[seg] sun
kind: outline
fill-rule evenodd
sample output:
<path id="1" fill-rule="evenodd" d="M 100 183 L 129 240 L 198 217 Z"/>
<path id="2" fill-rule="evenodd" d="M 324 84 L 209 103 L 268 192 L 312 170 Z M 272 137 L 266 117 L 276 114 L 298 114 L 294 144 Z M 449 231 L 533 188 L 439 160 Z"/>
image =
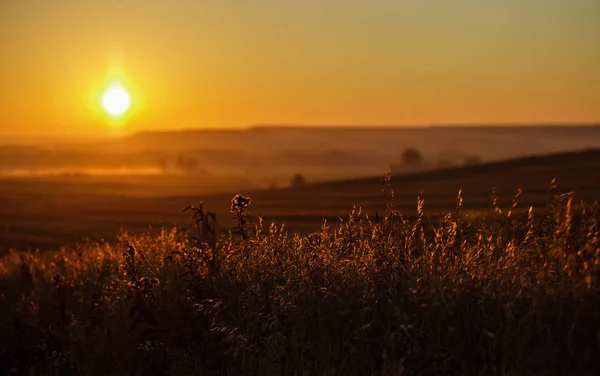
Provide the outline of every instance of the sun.
<path id="1" fill-rule="evenodd" d="M 131 102 L 130 96 L 126 90 L 122 86 L 116 85 L 111 87 L 106 90 L 102 97 L 102 104 L 104 108 L 107 113 L 113 116 L 118 116 L 122 115 L 129 109 Z"/>

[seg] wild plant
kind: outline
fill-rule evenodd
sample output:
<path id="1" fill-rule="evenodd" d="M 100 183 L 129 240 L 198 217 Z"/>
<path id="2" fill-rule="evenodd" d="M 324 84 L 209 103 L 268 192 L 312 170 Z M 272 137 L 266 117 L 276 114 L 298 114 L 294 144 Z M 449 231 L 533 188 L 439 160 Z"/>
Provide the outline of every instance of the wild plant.
<path id="1" fill-rule="evenodd" d="M 237 226 L 236 231 L 244 241 L 248 239 L 247 227 L 250 216 L 248 213 L 247 208 L 251 203 L 251 199 L 241 194 L 237 194 L 231 201 L 231 205 L 230 212 L 234 213 L 234 218 L 237 222 Z"/>
<path id="2" fill-rule="evenodd" d="M 552 189 L 549 205 L 521 210 L 522 191 L 503 209 L 494 191 L 490 214 L 471 215 L 466 204 L 469 192 L 458 191 L 455 207 L 440 215 L 428 213 L 424 193 L 417 198 L 415 214 L 401 213 L 386 203 L 386 214 L 373 220 L 358 205 L 337 224 L 323 222 L 320 228 L 309 234 L 294 233 L 282 225 L 253 221 L 249 213 L 250 197 L 235 195 L 230 208 L 237 222 L 234 231 L 217 236 L 215 214 L 205 212 L 203 205 L 189 208 L 196 231 L 186 237 L 174 230 L 157 234 L 122 234 L 117 243 L 88 244 L 79 249 L 40 253 L 13 252 L 0 259 L 0 330 L 0 372 L 7 374 L 207 374 L 230 375 L 270 374 L 293 375 L 325 374 L 338 375 L 461 375 L 596 374 L 600 368 L 600 205 L 579 201 L 577 195 Z"/>

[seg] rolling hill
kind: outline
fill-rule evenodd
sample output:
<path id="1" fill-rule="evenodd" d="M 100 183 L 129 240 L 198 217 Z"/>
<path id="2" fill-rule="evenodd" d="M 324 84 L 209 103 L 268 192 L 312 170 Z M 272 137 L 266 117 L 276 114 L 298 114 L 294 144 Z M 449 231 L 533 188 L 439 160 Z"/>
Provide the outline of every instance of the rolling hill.
<path id="1" fill-rule="evenodd" d="M 204 201 L 206 210 L 217 212 L 220 228 L 225 232 L 232 224 L 229 212 L 230 200 L 237 191 L 218 193 L 201 185 L 196 185 L 198 194 L 184 180 L 162 188 L 163 196 L 150 193 L 150 184 L 170 185 L 167 179 L 141 180 L 101 181 L 97 178 L 64 178 L 42 179 L 25 178 L 2 180 L 0 184 L 0 251 L 4 252 L 10 248 L 57 248 L 64 245 L 71 246 L 85 239 L 114 239 L 121 228 L 134 232 L 167 226 L 190 224 L 187 214 L 181 212 L 182 207 Z M 464 207 L 467 211 L 478 212 L 491 210 L 491 189 L 495 186 L 500 206 L 509 207 L 518 188 L 523 188 L 521 207 L 545 205 L 550 196 L 549 189 L 551 180 L 556 177 L 561 191 L 575 190 L 582 199 L 598 200 L 600 196 L 600 149 L 575 152 L 523 158 L 467 167 L 397 176 L 391 182 L 395 192 L 395 207 L 408 215 L 415 213 L 417 195 L 422 191 L 427 212 L 434 213 L 454 208 L 458 189 L 463 189 Z M 253 200 L 250 210 L 253 215 L 264 217 L 266 222 L 273 221 L 286 224 L 288 228 L 304 231 L 315 229 L 325 217 L 330 223 L 347 214 L 355 204 L 371 215 L 385 208 L 382 177 L 314 184 L 295 189 L 255 190 L 248 186 L 241 193 L 251 196 Z"/>

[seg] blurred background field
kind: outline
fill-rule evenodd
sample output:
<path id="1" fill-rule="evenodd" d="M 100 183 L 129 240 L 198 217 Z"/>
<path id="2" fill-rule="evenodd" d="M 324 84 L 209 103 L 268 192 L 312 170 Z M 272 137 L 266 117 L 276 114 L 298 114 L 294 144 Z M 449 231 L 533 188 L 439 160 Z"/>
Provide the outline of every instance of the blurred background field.
<path id="1" fill-rule="evenodd" d="M 492 210 L 491 195 L 494 187 L 501 206 L 510 206 L 518 188 L 522 189 L 521 207 L 542 206 L 548 202 L 550 182 L 554 177 L 563 191 L 574 190 L 580 198 L 592 201 L 600 198 L 600 151 L 592 149 L 576 152 L 558 152 L 551 148 L 562 136 L 556 129 L 549 130 L 557 139 L 538 143 L 546 146 L 517 151 L 512 143 L 506 141 L 489 148 L 489 153 L 478 156 L 479 160 L 467 165 L 460 158 L 442 163 L 432 157 L 435 153 L 419 144 L 414 149 L 419 152 L 421 160 L 412 164 L 402 160 L 402 147 L 380 150 L 388 156 L 364 165 L 361 178 L 360 168 L 350 175 L 360 154 L 356 147 L 348 149 L 351 156 L 333 163 L 324 156 L 306 160 L 300 155 L 303 164 L 280 161 L 282 151 L 266 151 L 258 146 L 239 153 L 272 155 L 262 161 L 243 159 L 218 157 L 203 159 L 186 149 L 157 152 L 138 152 L 144 155 L 155 155 L 148 161 L 121 159 L 115 150 L 96 154 L 80 145 L 64 145 L 49 149 L 35 146 L 5 147 L 1 150 L 8 159 L 2 160 L 4 175 L 0 177 L 0 250 L 5 253 L 9 248 L 45 250 L 74 245 L 85 240 L 114 239 L 121 229 L 136 232 L 188 224 L 188 216 L 180 210 L 187 205 L 204 202 L 206 209 L 217 212 L 220 231 L 226 232 L 231 225 L 230 200 L 236 192 L 252 196 L 251 214 L 299 231 L 312 231 L 319 227 L 323 219 L 336 222 L 356 205 L 371 217 L 384 210 L 383 179 L 388 169 L 392 169 L 396 208 L 409 215 L 415 212 L 417 196 L 422 190 L 428 212 L 437 213 L 454 208 L 458 189 L 463 189 L 465 211 L 474 213 Z M 582 128 L 578 137 L 571 136 L 579 145 L 592 144 L 600 139 L 590 137 L 598 128 Z M 297 153 L 317 155 L 328 146 L 314 146 L 307 137 L 298 147 Z M 29 159 L 30 173 L 15 173 L 20 161 L 9 156 L 11 152 L 21 155 L 21 160 Z M 141 136 L 118 140 L 120 151 L 124 142 L 135 144 Z M 476 150 L 465 150 L 464 155 L 483 153 L 485 148 L 475 143 Z M 69 157 L 70 165 L 58 157 L 75 153 L 81 157 Z M 500 130 L 490 129 L 488 146 L 494 144 L 492 136 Z M 148 163 L 163 163 L 163 171 Z M 50 174 L 44 168 L 63 169 Z M 299 182 L 290 182 L 295 175 L 302 177 Z M 147 148 L 158 146 L 146 139 Z M 363 140 L 365 147 L 379 147 Z M 499 151 L 504 145 L 508 151 L 504 155 Z M 286 164 L 286 170 L 278 169 L 278 164 Z M 527 156 L 537 152 L 548 155 Z M 253 176 L 258 169 L 264 175 Z M 317 130 L 306 130 L 309 136 Z M 171 145 L 166 137 L 164 147 Z M 91 155 L 100 158 L 93 163 Z M 279 148 L 290 147 L 280 142 Z M 38 158 L 37 164 L 31 162 L 32 158 Z"/>

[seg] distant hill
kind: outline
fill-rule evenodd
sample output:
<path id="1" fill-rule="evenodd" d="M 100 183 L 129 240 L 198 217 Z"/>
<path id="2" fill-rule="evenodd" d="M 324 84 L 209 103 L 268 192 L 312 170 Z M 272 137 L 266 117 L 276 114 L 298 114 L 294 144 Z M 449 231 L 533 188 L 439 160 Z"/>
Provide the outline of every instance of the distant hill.
<path id="1" fill-rule="evenodd" d="M 550 187 L 552 179 L 557 178 L 558 192 L 575 191 L 579 197 L 591 201 L 600 200 L 600 149 L 536 156 L 496 162 L 487 164 L 396 176 L 392 176 L 391 184 L 395 192 L 395 207 L 409 214 L 415 212 L 417 195 L 422 191 L 427 211 L 453 210 L 456 204 L 458 190 L 462 189 L 465 209 L 473 211 L 488 211 L 492 209 L 491 195 L 494 187 L 501 206 L 509 208 L 518 189 L 524 190 L 519 204 L 521 208 L 544 206 L 551 196 Z M 255 215 L 264 217 L 268 220 L 285 221 L 289 226 L 309 229 L 320 224 L 323 217 L 336 222 L 339 216 L 345 216 L 355 205 L 359 205 L 367 212 L 372 214 L 385 208 L 382 190 L 385 184 L 382 177 L 311 184 L 303 188 L 247 192 L 253 199 L 251 210 Z M 220 218 L 228 219 L 227 210 L 232 193 L 203 197 L 207 207 L 220 213 Z M 194 197 L 159 198 L 160 206 L 167 207 L 193 203 Z"/>
<path id="2" fill-rule="evenodd" d="M 262 126 L 241 130 L 200 130 L 138 133 L 114 143 L 115 147 L 131 149 L 165 149 L 176 151 L 198 149 L 222 149 L 269 152 L 287 151 L 312 152 L 325 152 L 331 150 L 354 151 L 375 151 L 389 155 L 398 155 L 401 150 L 408 147 L 415 147 L 426 155 L 452 154 L 481 156 L 486 160 L 495 160 L 529 155 L 544 154 L 600 147 L 600 126 L 564 125 L 566 126 L 494 126 L 400 127 L 288 127 Z"/>
<path id="3" fill-rule="evenodd" d="M 84 169 L 116 169 L 167 172 L 179 171 L 179 160 L 194 161 L 198 169 L 214 175 L 237 176 L 253 180 L 264 187 L 285 185 L 294 174 L 302 174 L 310 181 L 327 181 L 375 175 L 390 168 L 396 173 L 437 169 L 443 167 L 456 166 L 543 154 L 559 153 L 600 147 L 600 126 L 487 126 L 387 127 L 339 127 L 261 126 L 245 129 L 144 132 L 120 138 L 84 143 L 40 144 L 24 146 L 0 146 L 0 175 L 13 174 L 16 169 L 22 174 L 27 174 L 59 170 L 73 173 Z M 408 166 L 402 162 L 401 155 L 406 148 L 415 148 L 421 156 L 422 162 L 419 166 Z"/>

